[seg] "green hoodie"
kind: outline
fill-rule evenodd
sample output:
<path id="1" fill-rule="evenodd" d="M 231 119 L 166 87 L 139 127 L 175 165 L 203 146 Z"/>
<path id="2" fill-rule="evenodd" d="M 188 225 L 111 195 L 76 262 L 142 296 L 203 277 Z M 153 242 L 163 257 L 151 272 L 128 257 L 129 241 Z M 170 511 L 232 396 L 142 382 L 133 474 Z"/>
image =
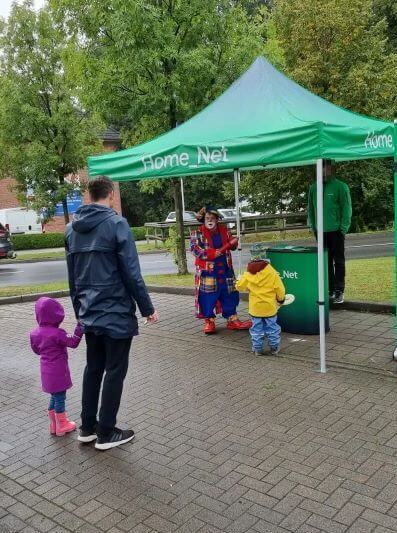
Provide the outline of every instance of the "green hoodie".
<path id="1" fill-rule="evenodd" d="M 351 223 L 352 209 L 350 193 L 349 188 L 347 184 L 331 176 L 324 184 L 324 232 L 338 231 L 339 230 L 345 235 L 348 231 Z M 308 224 L 314 232 L 317 228 L 317 211 L 316 207 L 317 197 L 317 187 L 315 182 L 310 187 L 308 194 Z"/>

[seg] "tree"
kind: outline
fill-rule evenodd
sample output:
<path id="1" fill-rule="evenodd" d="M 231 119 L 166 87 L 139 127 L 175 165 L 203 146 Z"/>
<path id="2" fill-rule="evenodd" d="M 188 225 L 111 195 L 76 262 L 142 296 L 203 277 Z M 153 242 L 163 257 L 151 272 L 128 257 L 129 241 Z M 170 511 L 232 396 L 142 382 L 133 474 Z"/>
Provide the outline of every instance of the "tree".
<path id="1" fill-rule="evenodd" d="M 396 51 L 397 49 L 397 3 L 393 0 L 374 0 L 374 13 L 378 20 L 385 19 L 387 23 L 387 32 L 391 47 Z"/>
<path id="2" fill-rule="evenodd" d="M 0 37 L 2 53 L 0 57 L 0 171 L 2 176 L 10 176 L 16 179 L 21 197 L 26 203 L 26 188 L 32 189 L 34 194 L 33 207 L 38 211 L 46 209 L 47 216 L 53 215 L 57 202 L 62 202 L 65 222 L 69 221 L 67 202 L 67 194 L 79 187 L 79 183 L 68 183 L 67 178 L 76 174 L 86 163 L 87 154 L 99 149 L 98 132 L 100 123 L 84 112 L 75 97 L 72 85 L 66 77 L 63 65 L 64 37 L 56 28 L 50 12 L 46 9 L 35 12 L 30 1 L 26 1 L 20 6 L 14 4 L 7 23 L 2 26 Z"/>
<path id="3" fill-rule="evenodd" d="M 126 217 L 132 226 L 140 226 L 149 221 L 158 221 L 164 220 L 168 213 L 173 210 L 173 203 L 172 190 L 168 187 L 166 182 L 159 180 L 144 181 L 145 187 L 140 186 L 138 182 L 130 182 L 122 183 L 120 188 L 121 194 L 123 213 Z M 184 179 L 184 186 L 185 208 L 188 211 L 193 211 L 197 212 L 202 206 L 209 204 L 219 207 L 225 207 L 230 204 L 229 196 L 226 191 L 227 178 L 223 175 L 215 176 L 200 176 L 194 177 L 190 176 Z"/>
<path id="4" fill-rule="evenodd" d="M 372 0 L 313 0 L 309 2 L 302 0 L 277 0 L 271 15 L 271 21 L 275 29 L 274 36 L 283 51 L 284 69 L 293 79 L 318 95 L 336 104 L 357 112 L 392 120 L 397 110 L 397 55 L 390 50 L 387 38 L 387 26 L 385 20 L 375 17 Z M 377 161 L 373 162 L 349 163 L 337 167 L 338 175 L 346 180 L 351 187 L 354 207 L 354 224 L 357 229 L 375 223 L 385 223 L 385 214 L 390 212 L 385 208 L 385 195 L 392 185 L 392 174 L 388 162 Z M 288 190 L 294 190 L 293 180 Z"/>
<path id="5" fill-rule="evenodd" d="M 120 184 L 120 189 L 123 215 L 126 217 L 131 226 L 143 226 L 145 222 L 163 221 L 169 212 L 173 210 L 173 203 L 172 192 L 170 188 L 165 188 L 161 187 L 154 190 L 147 191 L 143 190 L 140 186 L 139 182 L 126 182 Z"/>
<path id="6" fill-rule="evenodd" d="M 248 0 L 246 7 L 247 11 L 250 15 L 254 14 L 259 10 L 263 8 L 263 7 L 269 10 L 273 8 L 274 1 L 272 0 Z"/>
<path id="7" fill-rule="evenodd" d="M 296 81 L 317 94 L 337 104 L 357 112 L 373 115 L 383 118 L 392 118 L 396 105 L 397 58 L 395 54 L 388 53 L 385 21 L 376 21 L 372 8 L 372 0 L 314 0 L 309 3 L 302 0 L 278 0 L 273 11 L 273 19 L 284 53 L 286 71 Z M 303 26 L 305 31 L 300 31 Z"/>
<path id="8" fill-rule="evenodd" d="M 295 213 L 306 206 L 306 193 L 314 174 L 313 170 L 303 169 L 287 169 L 260 171 L 252 173 L 245 173 L 242 175 L 241 192 L 247 199 L 251 208 L 256 211 L 269 214 L 281 212 L 286 212 Z"/>
<path id="9" fill-rule="evenodd" d="M 192 177 L 190 177 L 184 180 L 185 199 L 186 209 L 198 212 L 200 208 L 206 205 L 212 205 L 219 208 L 224 208 L 229 206 L 229 198 L 227 188 L 227 184 L 232 182 L 232 177 L 227 175 L 217 174 L 219 175 Z"/>
<path id="10" fill-rule="evenodd" d="M 141 142 L 170 129 L 189 118 L 215 97 L 237 77 L 263 49 L 263 19 L 259 13 L 251 19 L 245 9 L 247 2 L 232 2 L 225 0 L 102 0 L 95 2 L 80 0 L 53 0 L 52 4 L 61 22 L 66 21 L 68 31 L 73 33 L 70 69 L 83 89 L 85 103 L 89 108 L 98 110 L 107 122 L 118 123 L 122 129 L 125 146 Z M 180 187 L 179 179 L 171 180 L 179 230 L 182 235 L 182 222 Z M 184 243 L 182 238 L 178 255 L 178 269 L 181 274 L 187 271 Z"/>

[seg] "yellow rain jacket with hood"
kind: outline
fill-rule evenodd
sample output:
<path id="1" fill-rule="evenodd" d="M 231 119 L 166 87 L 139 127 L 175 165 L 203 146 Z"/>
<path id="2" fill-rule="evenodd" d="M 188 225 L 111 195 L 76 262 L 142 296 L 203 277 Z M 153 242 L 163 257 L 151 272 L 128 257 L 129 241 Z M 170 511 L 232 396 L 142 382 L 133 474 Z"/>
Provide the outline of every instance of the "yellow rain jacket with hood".
<path id="1" fill-rule="evenodd" d="M 261 318 L 271 317 L 277 314 L 278 308 L 285 298 L 285 287 L 277 271 L 270 265 L 269 261 L 262 260 L 251 261 L 248 265 L 247 270 L 237 282 L 236 287 L 238 291 L 249 291 L 249 313 L 254 317 L 263 317 Z"/>

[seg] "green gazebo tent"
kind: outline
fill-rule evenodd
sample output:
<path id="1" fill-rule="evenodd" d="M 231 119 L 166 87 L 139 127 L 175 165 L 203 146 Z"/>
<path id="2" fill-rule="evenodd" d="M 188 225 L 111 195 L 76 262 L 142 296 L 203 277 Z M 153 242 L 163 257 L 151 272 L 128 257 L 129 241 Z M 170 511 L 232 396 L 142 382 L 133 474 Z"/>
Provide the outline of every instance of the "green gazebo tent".
<path id="1" fill-rule="evenodd" d="M 240 172 L 246 170 L 317 164 L 318 258 L 320 340 L 320 371 L 325 372 L 324 284 L 323 275 L 323 159 L 332 159 L 338 161 L 393 157 L 397 146 L 393 123 L 375 119 L 356 114 L 334 105 L 304 89 L 281 73 L 262 57 L 258 57 L 247 71 L 213 102 L 192 118 L 176 128 L 150 141 L 131 148 L 99 156 L 93 156 L 88 159 L 90 177 L 105 175 L 116 181 L 125 181 L 158 178 L 182 177 L 192 175 L 234 172 L 237 205 Z M 237 227 L 239 231 L 239 212 L 237 208 Z"/>

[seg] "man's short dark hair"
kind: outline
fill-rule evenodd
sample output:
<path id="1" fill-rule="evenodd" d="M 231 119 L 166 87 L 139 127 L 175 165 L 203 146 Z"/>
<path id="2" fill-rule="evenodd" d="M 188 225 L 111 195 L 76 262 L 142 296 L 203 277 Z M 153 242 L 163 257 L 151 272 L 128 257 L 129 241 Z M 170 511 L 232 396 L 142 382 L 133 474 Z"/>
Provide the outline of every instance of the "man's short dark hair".
<path id="1" fill-rule="evenodd" d="M 88 182 L 88 190 L 91 200 L 95 202 L 99 200 L 107 198 L 112 191 L 114 191 L 114 185 L 112 181 L 108 177 L 104 176 L 100 176 Z"/>

